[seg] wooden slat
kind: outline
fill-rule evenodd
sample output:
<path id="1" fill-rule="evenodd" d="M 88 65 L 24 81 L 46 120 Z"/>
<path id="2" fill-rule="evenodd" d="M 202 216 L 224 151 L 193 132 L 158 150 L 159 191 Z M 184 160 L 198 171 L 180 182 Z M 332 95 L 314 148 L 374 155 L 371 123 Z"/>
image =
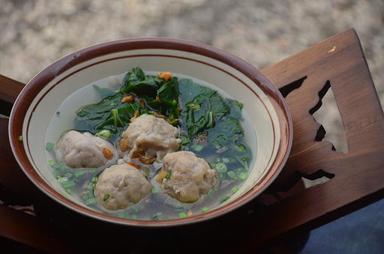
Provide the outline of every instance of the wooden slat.
<path id="1" fill-rule="evenodd" d="M 32 184 L 19 167 L 15 159 L 11 150 L 7 133 L 8 133 L 8 119 L 0 118 L 0 160 L 1 164 L 0 171 L 0 186 L 2 187 L 0 195 L 1 199 L 6 198 L 1 196 L 6 195 L 3 193 L 11 193 L 17 197 L 21 196 L 28 200 L 34 200 L 38 191 L 36 187 Z M 15 197 L 9 197 L 8 199 L 17 198 Z"/>
<path id="2" fill-rule="evenodd" d="M 0 74 L 0 100 L 11 103 L 13 103 L 24 86 L 24 84 L 20 82 L 4 76 Z"/>
<path id="3" fill-rule="evenodd" d="M 271 206 L 266 214 L 260 218 L 261 226 L 253 231 L 255 241 L 262 243 L 284 233 L 304 226 L 317 225 L 319 221 L 325 223 L 364 205 L 372 197 L 381 197 L 384 189 L 384 161 L 382 157 L 384 150 L 384 125 L 383 114 L 357 35 L 352 29 L 328 39 L 296 55 L 263 70 L 264 73 L 280 87 L 300 78 L 307 76 L 300 89 L 294 91 L 286 97 L 294 119 L 294 140 L 293 151 L 285 169 L 278 179 L 283 181 L 296 171 L 308 174 L 320 169 L 335 174 L 334 178 L 325 183 L 303 191 Z M 349 149 L 348 153 L 344 154 L 333 151 L 329 143 L 323 141 L 317 143 L 314 139 L 319 125 L 307 111 L 317 104 L 319 99 L 317 93 L 329 80 L 341 114 L 345 130 Z"/>
<path id="4" fill-rule="evenodd" d="M 0 234 L 1 236 L 15 241 L 38 250 L 50 253 L 69 253 L 74 252 L 69 247 L 68 243 L 62 241 L 63 237 L 56 232 L 53 227 L 34 216 L 0 205 Z"/>

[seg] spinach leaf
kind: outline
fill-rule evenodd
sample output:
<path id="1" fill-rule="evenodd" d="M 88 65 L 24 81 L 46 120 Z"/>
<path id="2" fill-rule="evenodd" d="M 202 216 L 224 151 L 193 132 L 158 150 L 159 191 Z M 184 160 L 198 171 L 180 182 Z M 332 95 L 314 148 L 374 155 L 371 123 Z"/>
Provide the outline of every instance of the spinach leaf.
<path id="1" fill-rule="evenodd" d="M 160 85 L 162 80 L 154 76 L 146 75 L 145 74 L 141 68 L 135 67 L 129 72 L 124 77 L 122 86 L 120 90 L 120 92 L 124 93 L 128 93 L 133 92 L 138 95 L 156 95 L 157 89 L 158 89 Z"/>
<path id="2" fill-rule="evenodd" d="M 179 83 L 181 98 L 183 109 L 181 113 L 182 123 L 182 149 L 194 151 L 198 154 L 203 152 L 211 166 L 218 171 L 223 180 L 234 181 L 242 181 L 246 179 L 248 175 L 248 166 L 252 155 L 249 148 L 244 141 L 244 133 L 240 121 L 242 118 L 242 112 L 243 105 L 239 102 L 232 99 L 224 98 L 218 93 L 210 88 L 201 86 L 195 83 L 191 80 L 181 79 Z M 202 142 L 200 137 L 203 133 L 207 133 L 207 140 Z"/>
<path id="3" fill-rule="evenodd" d="M 109 88 L 106 88 L 100 87 L 94 84 L 93 86 L 92 84 L 92 86 L 99 95 L 102 99 L 103 98 L 114 95 L 115 93 L 116 92 Z"/>
<path id="4" fill-rule="evenodd" d="M 210 90 L 202 90 L 204 92 L 194 97 L 192 101 L 186 103 L 186 122 L 185 120 L 186 127 L 190 136 L 194 136 L 203 131 L 214 127 L 216 121 L 222 118 L 230 112 L 230 108 L 225 102 L 223 98 L 215 91 L 208 89 Z"/>
<path id="5" fill-rule="evenodd" d="M 95 134 L 103 130 L 107 130 L 114 134 L 113 137 L 118 136 L 123 129 L 129 124 L 131 118 L 145 113 L 161 114 L 167 117 L 169 122 L 174 125 L 178 124 L 179 113 L 180 111 L 178 99 L 179 97 L 179 86 L 177 78 L 173 78 L 167 81 L 151 75 L 145 75 L 142 69 L 136 67 L 127 73 L 124 78 L 120 90 L 114 94 L 103 98 L 100 102 L 84 106 L 79 109 L 76 114 L 75 125 L 75 129 L 82 131 L 89 131 Z M 128 95 L 134 95 L 135 101 L 128 103 L 122 102 L 123 97 Z M 107 91 L 101 90 L 94 86 L 100 94 Z"/>
<path id="6" fill-rule="evenodd" d="M 179 86 L 177 78 L 173 77 L 170 81 L 165 81 L 157 91 L 157 96 L 158 100 L 160 103 L 160 109 L 161 113 L 169 117 L 170 121 L 179 119 L 179 111 L 180 111 L 178 103 L 179 99 Z"/>
<path id="7" fill-rule="evenodd" d="M 231 114 L 232 116 L 238 119 L 242 119 L 242 113 L 241 113 L 243 108 L 243 104 L 240 102 L 239 101 L 227 98 L 226 101 L 227 104 L 229 105 Z"/>
<path id="8" fill-rule="evenodd" d="M 123 96 L 121 93 L 116 93 L 115 95 L 109 96 L 103 99 L 99 102 L 94 104 L 90 104 L 82 107 L 77 111 L 77 116 L 80 117 L 85 117 L 94 118 L 91 116 L 95 116 L 95 114 L 100 114 L 111 111 L 114 108 L 118 105 L 119 105 L 121 100 Z"/>

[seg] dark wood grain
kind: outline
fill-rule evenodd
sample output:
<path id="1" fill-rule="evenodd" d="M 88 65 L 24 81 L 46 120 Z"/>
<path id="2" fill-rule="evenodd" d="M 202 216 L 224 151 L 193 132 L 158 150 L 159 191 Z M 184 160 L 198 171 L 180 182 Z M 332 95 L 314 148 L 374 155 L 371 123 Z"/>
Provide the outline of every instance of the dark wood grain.
<path id="1" fill-rule="evenodd" d="M 17 196 L 22 196 L 31 201 L 38 208 L 37 217 L 33 219 L 35 227 L 42 224 L 47 232 L 73 232 L 60 238 L 60 244 L 73 245 L 79 238 L 84 240 L 82 244 L 76 244 L 79 248 L 99 250 L 106 247 L 92 246 L 91 242 L 102 242 L 105 235 L 115 238 L 115 249 L 125 248 L 135 251 L 150 252 L 162 247 L 164 243 L 174 243 L 163 250 L 169 253 L 185 252 L 194 253 L 204 250 L 243 253 L 251 253 L 285 235 L 311 229 L 355 210 L 383 196 L 384 192 L 384 161 L 381 156 L 384 152 L 384 124 L 383 113 L 357 36 L 353 29 L 327 39 L 295 55 L 261 71 L 277 85 L 285 96 L 292 114 L 294 127 L 294 139 L 292 153 L 285 168 L 273 185 L 258 198 L 235 212 L 208 222 L 177 228 L 162 230 L 144 230 L 120 227 L 106 224 L 82 217 L 37 194 L 33 186 L 28 190 L 18 186 L 28 186 L 28 182 L 17 167 L 7 144 L 5 120 L 0 121 L 1 142 L 6 144 L 0 151 L 1 160 L 0 183 Z M 325 131 L 312 115 L 321 105 L 321 98 L 328 89 L 332 89 L 340 112 L 348 145 L 348 153 L 335 152 L 332 144 L 322 139 Z M 0 231 L 1 236 L 10 238 L 24 244 L 51 251 L 56 250 L 54 245 L 32 245 L 33 238 L 21 233 L 10 236 L 9 232 L 12 228 L 12 221 Z M 9 80 L 2 77 L 0 81 L 0 98 L 8 102 L 13 102 L 17 94 L 9 88 Z M 330 178 L 327 182 L 305 189 L 301 181 L 301 176 L 314 179 L 325 175 Z M 0 221 L 15 218 L 8 207 L 5 213 L 0 211 Z M 199 239 L 200 244 L 191 244 L 192 239 Z M 28 228 L 29 219 L 25 219 L 22 224 Z M 130 244 L 127 248 L 126 240 L 130 238 Z M 39 239 L 45 239 L 43 233 Z"/>
<path id="2" fill-rule="evenodd" d="M 23 83 L 17 81 L 10 78 L 4 76 L 0 74 L 0 100 L 6 102 L 13 103 L 22 89 L 24 85 Z"/>
<path id="3" fill-rule="evenodd" d="M 294 140 L 292 152 L 288 162 L 277 182 L 283 182 L 290 178 L 297 171 L 307 175 L 321 169 L 336 175 L 330 181 L 298 193 L 269 207 L 268 212 L 260 221 L 266 225 L 256 229 L 253 233 L 260 242 L 270 239 L 282 233 L 308 225 L 316 225 L 316 221 L 326 222 L 351 211 L 366 203 L 363 202 L 378 194 L 380 198 L 384 189 L 384 161 L 381 157 L 384 151 L 384 125 L 383 114 L 371 76 L 363 54 L 359 40 L 354 30 L 350 30 L 328 39 L 302 52 L 268 68 L 262 70 L 279 88 L 306 75 L 306 78 L 300 88 L 293 91 L 286 98 L 293 116 L 294 128 Z M 318 93 L 328 80 L 330 83 L 340 112 L 346 135 L 349 153 L 345 154 L 332 150 L 332 144 L 325 141 L 314 141 L 319 125 L 308 111 L 318 103 L 319 98 Z"/>

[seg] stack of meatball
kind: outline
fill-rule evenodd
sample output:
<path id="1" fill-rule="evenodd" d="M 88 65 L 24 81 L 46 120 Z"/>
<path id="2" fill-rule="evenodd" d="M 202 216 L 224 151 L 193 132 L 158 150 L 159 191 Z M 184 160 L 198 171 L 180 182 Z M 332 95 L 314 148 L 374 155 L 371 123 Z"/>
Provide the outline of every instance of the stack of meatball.
<path id="1" fill-rule="evenodd" d="M 150 180 L 142 172 L 140 164 L 163 163 L 155 178 L 164 192 L 182 202 L 191 203 L 196 201 L 216 185 L 217 181 L 217 174 L 204 159 L 198 158 L 194 153 L 187 151 L 178 151 L 180 147 L 180 130 L 161 118 L 145 114 L 131 120 L 127 129 L 123 132 L 116 148 L 107 141 L 88 133 L 81 133 L 73 130 L 66 133 L 59 141 L 56 146 L 57 158 L 72 168 L 83 168 L 108 166 L 99 176 L 94 191 L 97 201 L 105 208 L 111 210 L 123 209 L 133 204 L 137 203 L 151 193 L 152 187 Z M 111 165 L 119 159 L 117 164 Z M 139 160 L 141 163 L 132 163 Z"/>

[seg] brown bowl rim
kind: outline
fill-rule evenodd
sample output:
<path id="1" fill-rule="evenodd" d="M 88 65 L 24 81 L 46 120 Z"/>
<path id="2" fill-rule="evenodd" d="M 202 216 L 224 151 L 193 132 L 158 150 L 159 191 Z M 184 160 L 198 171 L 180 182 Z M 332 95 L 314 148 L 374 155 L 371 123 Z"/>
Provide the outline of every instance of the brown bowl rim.
<path id="1" fill-rule="evenodd" d="M 175 226 L 189 224 L 208 220 L 225 214 L 239 207 L 252 200 L 268 187 L 280 173 L 288 158 L 291 149 L 293 136 L 292 119 L 287 104 L 278 89 L 255 67 L 238 57 L 224 51 L 199 42 L 170 38 L 152 37 L 154 38 L 145 38 L 125 39 L 107 42 L 88 47 L 67 55 L 45 68 L 26 84 L 14 103 L 9 122 L 9 137 L 12 150 L 17 161 L 23 171 L 32 182 L 44 193 L 59 203 L 73 210 L 89 217 L 113 223 L 132 226 L 149 227 Z M 160 221 L 150 221 L 126 219 L 100 213 L 86 208 L 66 198 L 46 183 L 37 173 L 34 169 L 27 156 L 22 143 L 18 140 L 22 133 L 23 123 L 26 113 L 35 96 L 56 76 L 76 65 L 96 57 L 117 52 L 138 49 L 150 49 L 167 49 L 184 51 L 199 54 L 222 62 L 234 68 L 246 76 L 259 86 L 270 98 L 278 115 L 281 132 L 281 139 L 276 157 L 268 172 L 258 184 L 235 200 L 223 206 L 210 211 L 185 218 Z"/>

